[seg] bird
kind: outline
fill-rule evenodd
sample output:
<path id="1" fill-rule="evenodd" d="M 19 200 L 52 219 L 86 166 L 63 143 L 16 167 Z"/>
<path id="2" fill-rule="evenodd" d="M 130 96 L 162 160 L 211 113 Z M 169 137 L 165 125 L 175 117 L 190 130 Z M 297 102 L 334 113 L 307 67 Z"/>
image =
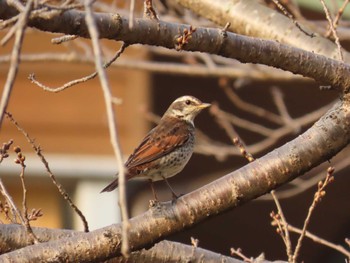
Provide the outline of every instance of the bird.
<path id="1" fill-rule="evenodd" d="M 159 200 L 154 189 L 153 182 L 156 181 L 164 180 L 172 193 L 172 198 L 177 200 L 178 196 L 170 185 L 167 179 L 181 172 L 189 160 L 192 155 L 195 142 L 195 133 L 194 118 L 203 110 L 212 104 L 204 103 L 195 97 L 186 95 L 178 98 L 172 103 L 162 117 L 158 125 L 149 132 L 144 138 L 139 145 L 129 157 L 125 163 L 125 181 L 136 178 L 144 178 L 149 180 L 155 202 Z M 118 178 L 117 178 L 104 188 L 101 192 L 108 192 L 112 191 L 118 187 Z"/>

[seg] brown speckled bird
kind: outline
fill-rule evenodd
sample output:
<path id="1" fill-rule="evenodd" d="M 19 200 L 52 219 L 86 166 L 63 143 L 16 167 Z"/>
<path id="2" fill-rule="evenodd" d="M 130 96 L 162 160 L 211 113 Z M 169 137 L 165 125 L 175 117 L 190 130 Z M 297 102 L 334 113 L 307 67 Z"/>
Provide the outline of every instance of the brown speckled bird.
<path id="1" fill-rule="evenodd" d="M 153 181 L 165 180 L 175 199 L 177 196 L 166 179 L 180 173 L 189 160 L 193 152 L 195 137 L 194 117 L 205 108 L 209 107 L 210 104 L 201 102 L 200 100 L 192 96 L 184 96 L 175 100 L 170 106 L 161 119 L 158 125 L 148 133 L 141 143 L 130 156 L 125 164 L 125 171 L 126 181 L 135 178 L 145 178 L 149 179 L 155 200 L 158 200 L 153 185 Z M 113 190 L 118 187 L 118 178 L 104 188 L 101 192 L 108 192 Z"/>

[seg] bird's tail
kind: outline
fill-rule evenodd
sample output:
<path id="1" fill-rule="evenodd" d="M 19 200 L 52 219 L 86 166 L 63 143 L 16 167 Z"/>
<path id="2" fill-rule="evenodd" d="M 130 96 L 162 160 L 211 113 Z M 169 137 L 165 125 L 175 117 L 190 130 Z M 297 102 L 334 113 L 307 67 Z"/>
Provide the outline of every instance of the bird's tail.
<path id="1" fill-rule="evenodd" d="M 110 192 L 117 188 L 118 186 L 118 178 L 117 178 L 108 185 L 104 188 L 102 189 L 100 193 L 105 192 Z"/>

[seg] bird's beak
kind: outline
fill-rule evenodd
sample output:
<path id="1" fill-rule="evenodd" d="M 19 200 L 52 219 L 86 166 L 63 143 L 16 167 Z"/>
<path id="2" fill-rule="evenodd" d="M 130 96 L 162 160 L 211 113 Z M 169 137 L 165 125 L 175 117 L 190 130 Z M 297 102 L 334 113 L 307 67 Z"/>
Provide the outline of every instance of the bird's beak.
<path id="1" fill-rule="evenodd" d="M 200 109 L 203 109 L 211 106 L 211 104 L 209 103 L 203 103 L 197 107 Z"/>

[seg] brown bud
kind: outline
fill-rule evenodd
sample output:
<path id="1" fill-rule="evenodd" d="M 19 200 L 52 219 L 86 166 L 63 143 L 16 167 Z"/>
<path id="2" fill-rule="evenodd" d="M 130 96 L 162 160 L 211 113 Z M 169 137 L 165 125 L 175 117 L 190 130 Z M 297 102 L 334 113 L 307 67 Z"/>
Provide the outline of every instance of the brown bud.
<path id="1" fill-rule="evenodd" d="M 17 153 L 21 152 L 21 148 L 19 146 L 15 146 L 13 150 L 15 150 L 13 151 Z"/>
<path id="2" fill-rule="evenodd" d="M 332 173 L 334 172 L 335 168 L 334 167 L 330 167 L 327 169 L 327 173 L 333 174 Z"/>

